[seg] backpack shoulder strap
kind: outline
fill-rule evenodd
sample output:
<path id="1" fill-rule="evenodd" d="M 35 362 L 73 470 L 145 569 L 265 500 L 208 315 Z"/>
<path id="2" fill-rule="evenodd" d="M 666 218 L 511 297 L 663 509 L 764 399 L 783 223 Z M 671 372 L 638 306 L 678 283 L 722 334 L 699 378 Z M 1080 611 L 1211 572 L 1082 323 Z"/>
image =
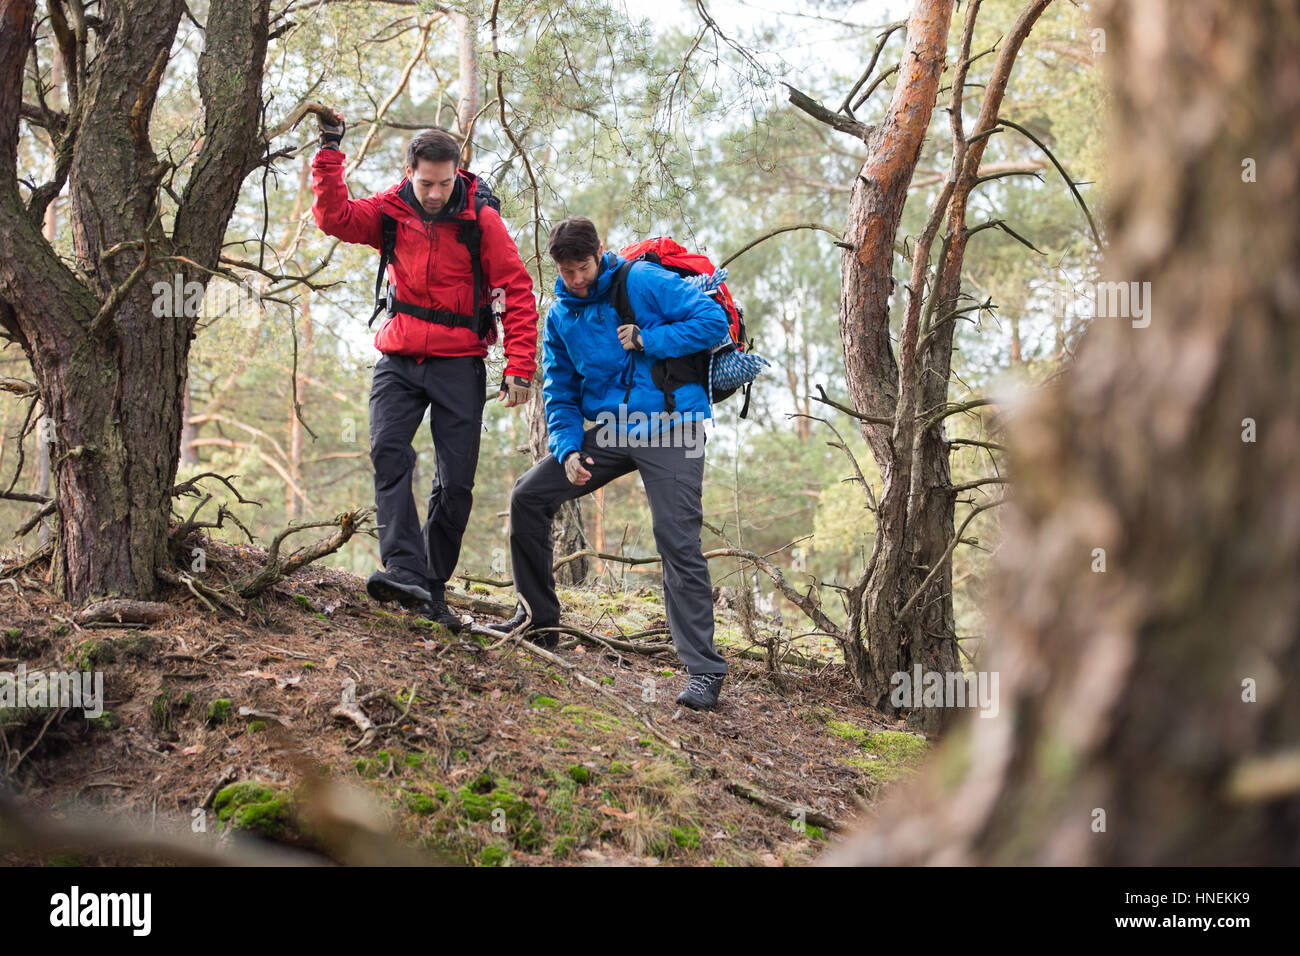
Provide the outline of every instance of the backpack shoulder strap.
<path id="1" fill-rule="evenodd" d="M 619 265 L 611 281 L 610 294 L 611 303 L 614 307 L 620 319 L 620 325 L 631 324 L 636 325 L 636 318 L 635 313 L 631 305 L 627 289 L 627 278 L 632 266 L 637 260 L 628 260 Z"/>
<path id="2" fill-rule="evenodd" d="M 368 327 L 372 326 L 375 319 L 379 313 L 387 304 L 384 289 L 388 265 L 392 262 L 396 239 L 397 220 L 385 213 L 381 213 L 381 240 L 380 257 L 375 286 L 375 308 L 368 322 Z"/>
<path id="3" fill-rule="evenodd" d="M 483 272 L 481 258 L 481 231 L 478 220 L 487 199 L 476 193 L 474 200 L 474 209 L 475 215 L 473 220 L 459 220 L 459 238 L 466 246 L 470 256 L 472 273 L 473 299 L 472 315 L 478 316 L 480 308 L 480 298 L 483 281 Z"/>

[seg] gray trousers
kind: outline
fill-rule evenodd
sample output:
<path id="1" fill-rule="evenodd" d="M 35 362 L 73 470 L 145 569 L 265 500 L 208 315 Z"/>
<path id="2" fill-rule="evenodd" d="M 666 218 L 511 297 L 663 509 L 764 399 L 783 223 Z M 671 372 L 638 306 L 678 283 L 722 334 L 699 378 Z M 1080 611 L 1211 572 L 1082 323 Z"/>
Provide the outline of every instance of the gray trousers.
<path id="1" fill-rule="evenodd" d="M 513 578 L 517 594 L 526 601 L 536 623 L 557 623 L 561 614 L 553 574 L 552 520 L 563 502 L 589 494 L 614 479 L 635 470 L 640 472 L 651 510 L 654 540 L 662 561 L 665 610 L 676 651 L 688 674 L 727 673 L 727 665 L 713 645 L 714 622 L 710 571 L 701 546 L 704 425 L 687 421 L 674 427 L 669 447 L 638 447 L 625 443 L 613 445 L 597 441 L 601 428 L 587 430 L 580 452 L 584 466 L 593 475 L 584 486 L 570 483 L 561 464 L 550 454 L 517 480 L 510 499 L 510 541 Z"/>

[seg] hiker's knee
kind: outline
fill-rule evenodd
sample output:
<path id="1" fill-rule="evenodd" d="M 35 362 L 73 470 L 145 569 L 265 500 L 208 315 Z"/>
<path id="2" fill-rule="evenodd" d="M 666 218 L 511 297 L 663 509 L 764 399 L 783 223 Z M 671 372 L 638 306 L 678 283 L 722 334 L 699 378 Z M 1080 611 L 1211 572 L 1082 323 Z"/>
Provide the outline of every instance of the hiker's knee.
<path id="1" fill-rule="evenodd" d="M 409 442 L 386 438 L 381 435 L 372 439 L 370 455 L 375 475 L 376 485 L 390 485 L 404 479 L 408 480 L 416 461 L 416 454 Z"/>

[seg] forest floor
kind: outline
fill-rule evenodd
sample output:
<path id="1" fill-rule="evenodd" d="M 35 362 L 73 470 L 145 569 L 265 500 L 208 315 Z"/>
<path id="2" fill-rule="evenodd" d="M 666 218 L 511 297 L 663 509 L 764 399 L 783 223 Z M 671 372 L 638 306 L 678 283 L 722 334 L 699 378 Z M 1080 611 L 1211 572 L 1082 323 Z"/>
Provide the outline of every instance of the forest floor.
<path id="1" fill-rule="evenodd" d="M 89 720 L 77 708 L 26 716 L 0 703 L 0 773 L 12 798 L 0 801 L 0 863 L 85 864 L 303 860 L 359 863 L 805 865 L 870 815 L 885 786 L 914 771 L 928 743 L 863 703 L 838 664 L 769 673 L 765 661 L 743 658 L 734 637 L 734 614 L 719 611 L 719 642 L 732 667 L 717 712 L 698 713 L 674 704 L 686 678 L 673 654 L 620 651 L 584 638 L 566 638 L 551 656 L 480 630 L 494 615 L 481 613 L 457 636 L 394 605 L 379 605 L 366 595 L 362 578 L 310 564 L 241 606 L 245 615 L 211 611 L 183 588 L 172 593 L 172 617 L 148 626 L 82 626 L 49 588 L 46 564 L 35 563 L 0 580 L 0 673 L 82 670 L 104 674 L 104 715 Z M 614 592 L 587 588 L 560 592 L 567 623 L 609 640 L 665 626 L 661 600 L 650 590 Z M 263 550 L 208 542 L 205 582 L 214 588 L 262 566 Z M 456 598 L 487 609 L 486 587 Z M 664 643 L 662 631 L 631 643 Z M 339 716 L 339 707 L 373 726 Z"/>

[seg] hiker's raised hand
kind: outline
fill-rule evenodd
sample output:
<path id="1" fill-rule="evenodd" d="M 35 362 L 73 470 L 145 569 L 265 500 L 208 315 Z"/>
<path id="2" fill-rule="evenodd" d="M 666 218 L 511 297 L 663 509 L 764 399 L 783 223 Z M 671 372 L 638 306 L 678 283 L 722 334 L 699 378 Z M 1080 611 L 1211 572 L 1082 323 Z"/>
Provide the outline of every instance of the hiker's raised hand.
<path id="1" fill-rule="evenodd" d="M 337 119 L 337 124 L 332 124 L 318 113 L 317 117 L 320 134 L 320 143 L 322 148 L 339 148 L 340 143 L 346 129 L 346 123 L 344 117 L 336 111 L 332 111 Z"/>
<path id="2" fill-rule="evenodd" d="M 581 452 L 573 451 L 565 458 L 564 465 L 566 476 L 570 483 L 581 486 L 591 479 L 591 473 L 583 466 Z M 594 464 L 594 460 L 589 455 L 586 459 L 586 464 Z"/>

